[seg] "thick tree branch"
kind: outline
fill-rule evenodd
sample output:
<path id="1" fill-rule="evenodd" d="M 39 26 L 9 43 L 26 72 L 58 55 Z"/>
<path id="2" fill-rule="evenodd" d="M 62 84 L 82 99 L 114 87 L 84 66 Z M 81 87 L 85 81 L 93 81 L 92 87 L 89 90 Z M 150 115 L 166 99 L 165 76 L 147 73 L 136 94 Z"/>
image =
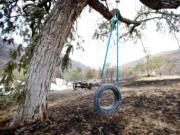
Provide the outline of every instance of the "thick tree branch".
<path id="1" fill-rule="evenodd" d="M 102 15 L 103 15 L 103 17 L 109 20 L 112 18 L 112 12 L 108 10 L 108 8 L 103 5 L 99 0 L 89 0 L 89 5 L 98 12 Z M 128 25 L 133 24 L 137 26 L 141 24 L 141 22 L 137 21 L 135 21 L 122 17 L 120 13 L 119 17 L 119 21 L 120 21 L 127 24 Z"/>
<path id="2" fill-rule="evenodd" d="M 180 6 L 180 0 L 140 0 L 143 4 L 150 8 L 154 9 L 158 10 L 156 9 L 171 8 L 178 8 L 176 7 Z M 102 15 L 103 15 L 103 17 L 109 20 L 112 18 L 112 12 L 104 5 L 98 0 L 89 0 L 89 5 L 98 12 Z M 119 20 L 120 21 L 126 23 L 128 25 L 132 24 L 136 26 L 140 25 L 142 21 L 131 20 L 126 18 L 124 18 L 120 13 Z"/>
<path id="3" fill-rule="evenodd" d="M 102 16 L 108 20 L 110 20 L 112 18 L 112 14 L 108 9 L 108 8 L 103 5 L 99 0 L 89 0 L 89 6 L 90 6 L 95 10 L 101 14 Z"/>
<path id="4" fill-rule="evenodd" d="M 141 21 L 132 20 L 125 18 L 120 15 L 119 17 L 119 21 L 120 21 L 127 24 L 128 25 L 133 24 L 137 26 L 141 24 Z"/>
<path id="5" fill-rule="evenodd" d="M 140 0 L 143 4 L 149 7 L 154 9 L 169 8 L 177 8 L 180 4 L 180 0 Z M 89 5 L 98 12 L 105 18 L 109 20 L 112 18 L 112 11 L 108 11 L 110 10 L 103 4 L 98 0 L 89 0 Z M 119 21 L 120 21 L 128 25 L 129 25 L 133 24 L 132 25 L 134 26 L 130 27 L 130 31 L 128 32 L 132 33 L 136 27 L 140 25 L 141 23 L 156 19 L 161 19 L 164 17 L 155 17 L 149 18 L 142 20 L 138 20 L 140 21 L 136 20 L 142 15 L 140 15 L 133 20 L 132 20 L 125 18 L 120 14 L 119 17 Z M 159 14 L 165 14 L 165 15 L 169 13 L 166 13 L 158 11 Z M 177 5 L 175 6 L 172 5 Z M 166 3 L 166 7 L 165 5 Z M 176 16 L 175 14 L 174 16 Z"/>
<path id="6" fill-rule="evenodd" d="M 143 4 L 152 9 L 158 10 L 161 9 L 174 9 L 179 7 L 180 5 L 180 0 L 140 0 Z"/>

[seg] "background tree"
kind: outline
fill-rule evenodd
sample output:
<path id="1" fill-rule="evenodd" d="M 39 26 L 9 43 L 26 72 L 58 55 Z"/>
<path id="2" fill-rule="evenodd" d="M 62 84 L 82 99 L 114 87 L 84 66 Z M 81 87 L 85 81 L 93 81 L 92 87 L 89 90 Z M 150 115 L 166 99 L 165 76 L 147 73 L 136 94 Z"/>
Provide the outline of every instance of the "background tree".
<path id="1" fill-rule="evenodd" d="M 145 66 L 146 66 L 144 62 L 145 61 L 140 61 L 142 62 L 138 62 L 133 69 L 136 73 L 137 74 L 144 73 L 146 70 Z"/>
<path id="2" fill-rule="evenodd" d="M 111 63 L 107 63 L 106 65 L 104 77 L 107 78 L 109 78 L 112 82 L 115 77 L 116 73 L 116 67 L 112 66 L 112 64 Z"/>
<path id="3" fill-rule="evenodd" d="M 63 72 L 62 74 L 62 78 L 69 81 L 86 81 L 92 79 L 97 79 L 98 77 L 98 71 L 94 69 L 89 68 L 83 69 L 78 68 L 76 69 L 69 69 Z"/>
<path id="4" fill-rule="evenodd" d="M 120 69 L 120 78 L 127 79 L 129 79 L 133 77 L 137 77 L 135 76 L 137 75 L 135 69 L 134 71 L 134 67 L 128 66 L 128 67 Z"/>
<path id="5" fill-rule="evenodd" d="M 169 75 L 173 75 L 173 70 L 176 68 L 177 64 L 176 66 L 177 60 L 173 61 L 167 57 L 161 60 L 161 64 L 163 61 L 164 65 L 159 69 L 161 70 L 156 72 L 161 72 L 161 74 L 164 73 L 162 74 Z"/>
<path id="6" fill-rule="evenodd" d="M 73 25 L 78 16 L 79 16 L 84 8 L 88 5 L 94 9 L 98 12 L 103 15 L 103 17 L 109 20 L 112 18 L 112 14 L 109 10 L 105 3 L 103 3 L 98 0 L 59 0 L 55 1 L 49 0 L 35 0 L 29 1 L 23 0 L 24 4 L 17 4 L 19 3 L 23 3 L 19 0 L 13 0 L 11 1 L 1 0 L 0 5 L 0 16 L 1 20 L 0 25 L 2 29 L 0 33 L 4 34 L 4 39 L 10 41 L 8 42 L 13 42 L 13 38 L 9 37 L 10 33 L 17 32 L 16 30 L 19 29 L 20 33 L 29 44 L 26 54 L 22 58 L 19 64 L 13 61 L 7 64 L 5 73 L 3 76 L 2 82 L 7 84 L 13 81 L 12 74 L 12 70 L 19 68 L 19 69 L 28 67 L 26 74 L 26 82 L 25 86 L 23 90 L 24 95 L 23 100 L 19 106 L 12 122 L 12 124 L 17 125 L 39 120 L 47 119 L 47 97 L 49 89 L 53 71 L 54 71 L 63 47 L 69 40 L 68 35 L 70 38 Z M 140 0 L 143 4 L 152 9 L 154 9 L 157 11 L 146 9 L 142 9 L 134 20 L 125 19 L 120 13 L 119 20 L 129 26 L 128 31 L 124 33 L 121 37 L 130 37 L 135 39 L 138 32 L 138 26 L 144 26 L 148 21 L 153 20 L 160 21 L 157 23 L 161 24 L 161 20 L 165 20 L 168 24 L 170 31 L 178 31 L 179 21 L 179 15 L 167 10 L 159 10 L 162 9 L 171 9 L 179 7 L 180 1 L 178 0 Z M 19 54 L 17 53 L 13 53 L 14 60 Z M 152 17 L 153 13 L 155 16 Z"/>
<path id="7" fill-rule="evenodd" d="M 62 78 L 69 81 L 78 81 L 79 79 L 79 81 L 84 79 L 83 72 L 81 69 L 70 69 L 68 70 L 63 72 L 62 74 Z"/>
<path id="8" fill-rule="evenodd" d="M 142 60 L 137 63 L 133 69 L 137 74 L 140 73 L 138 74 L 142 74 L 146 72 L 146 76 L 151 76 L 153 72 L 158 73 L 159 71 L 162 75 L 163 70 L 170 73 L 169 71 L 172 71 L 173 68 L 175 68 L 175 63 L 170 61 L 168 58 L 163 55 L 158 55 L 160 56 L 152 56 L 149 60 L 148 64 L 147 65 L 146 58 L 146 57 Z M 148 71 L 147 73 L 147 69 L 148 67 Z"/>
<path id="9" fill-rule="evenodd" d="M 98 78 L 98 71 L 94 69 L 88 68 L 87 69 L 86 68 L 84 72 L 85 76 L 85 80 L 96 79 Z"/>
<path id="10" fill-rule="evenodd" d="M 167 65 L 168 70 L 169 74 L 172 74 L 173 69 L 177 66 L 176 65 L 174 62 L 169 62 Z"/>

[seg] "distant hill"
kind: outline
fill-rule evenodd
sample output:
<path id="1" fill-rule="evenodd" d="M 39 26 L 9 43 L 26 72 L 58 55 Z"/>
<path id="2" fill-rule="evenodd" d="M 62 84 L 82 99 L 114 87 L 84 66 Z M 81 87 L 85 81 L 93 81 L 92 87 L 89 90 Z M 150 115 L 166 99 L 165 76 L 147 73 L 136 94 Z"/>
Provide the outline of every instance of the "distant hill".
<path id="1" fill-rule="evenodd" d="M 17 47 L 17 45 L 15 44 L 8 44 L 8 42 L 3 40 L 4 39 L 0 38 L 0 66 L 2 66 L 6 64 L 7 62 L 11 60 L 11 58 L 9 54 L 9 51 L 12 50 L 16 49 Z"/>
<path id="2" fill-rule="evenodd" d="M 78 61 L 76 61 L 72 59 L 71 58 L 70 63 L 68 67 L 68 69 L 85 69 L 89 67 L 85 65 Z M 60 61 L 57 65 L 57 67 L 60 67 L 61 65 L 61 59 Z"/>
<path id="3" fill-rule="evenodd" d="M 174 51 L 169 51 L 163 52 L 153 55 L 152 54 L 152 58 L 154 56 L 162 56 L 167 58 L 168 60 L 173 62 L 176 66 L 173 70 L 171 74 L 172 75 L 177 74 L 177 75 L 179 74 L 180 76 L 180 50 L 172 50 Z M 130 62 L 126 64 L 121 66 L 121 70 L 123 67 L 133 67 L 138 63 L 146 59 L 144 58 L 146 57 L 144 57 L 140 59 L 132 62 Z M 170 74 L 164 69 L 161 69 L 163 74 L 168 75 Z"/>
<path id="4" fill-rule="evenodd" d="M 8 44 L 8 42 L 2 40 L 4 39 L 0 38 L 0 67 L 4 66 L 6 63 L 12 59 L 9 54 L 10 49 L 11 50 L 13 50 L 17 49 L 18 46 L 15 44 Z M 69 66 L 73 69 L 77 69 L 78 68 L 83 69 L 87 68 L 87 66 L 77 61 L 73 60 L 71 60 L 71 66 Z"/>
<path id="5" fill-rule="evenodd" d="M 71 60 L 71 68 L 76 69 L 78 68 L 83 69 L 88 68 L 88 67 L 80 62 L 73 60 Z"/>
<path id="6" fill-rule="evenodd" d="M 175 63 L 176 67 L 173 69 L 172 74 L 176 74 L 180 75 L 180 50 L 175 50 L 171 51 L 163 52 L 157 55 L 159 55 L 166 56 L 164 57 L 169 58 L 167 59 Z"/>

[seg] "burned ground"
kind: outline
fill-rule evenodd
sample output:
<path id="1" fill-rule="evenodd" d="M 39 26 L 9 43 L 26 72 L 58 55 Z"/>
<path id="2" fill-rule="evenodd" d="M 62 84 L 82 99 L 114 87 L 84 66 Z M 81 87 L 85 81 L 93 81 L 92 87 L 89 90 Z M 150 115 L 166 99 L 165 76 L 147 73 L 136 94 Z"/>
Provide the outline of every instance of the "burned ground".
<path id="1" fill-rule="evenodd" d="M 51 99 L 49 107 L 49 117 L 50 121 L 42 122 L 39 121 L 35 123 L 13 130 L 8 131 L 4 131 L 3 134 L 14 135 L 14 134 L 21 135 L 65 135 L 63 134 L 72 135 L 133 135 L 141 134 L 162 135 L 170 135 L 168 134 L 176 135 L 180 134 L 180 82 L 174 82 L 163 84 L 162 83 L 154 85 L 148 84 L 143 86 L 139 85 L 128 87 L 121 87 L 122 95 L 122 102 L 119 111 L 114 113 L 110 115 L 105 115 L 97 113 L 94 109 L 93 104 L 92 97 L 94 91 L 83 91 L 81 90 L 74 92 L 66 94 L 62 94 L 62 92 L 58 95 L 56 92 L 56 99 L 53 99 L 53 95 L 51 95 Z"/>

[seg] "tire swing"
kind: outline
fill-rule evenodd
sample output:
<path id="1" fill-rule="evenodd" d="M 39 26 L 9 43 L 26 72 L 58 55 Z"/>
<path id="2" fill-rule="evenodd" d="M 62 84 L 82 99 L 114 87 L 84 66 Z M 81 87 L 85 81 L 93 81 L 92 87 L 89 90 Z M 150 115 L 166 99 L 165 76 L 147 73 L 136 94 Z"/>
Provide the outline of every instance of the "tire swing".
<path id="1" fill-rule="evenodd" d="M 119 72 L 118 67 L 119 67 L 118 63 L 119 51 L 118 53 L 119 48 L 118 43 L 119 39 L 118 30 L 118 16 L 120 15 L 120 11 L 116 8 L 117 9 L 113 9 L 112 12 L 113 14 L 112 21 L 109 32 L 109 37 L 107 42 L 107 46 L 106 50 L 105 57 L 101 74 L 101 79 L 103 79 L 103 75 L 106 63 L 106 61 L 110 44 L 110 42 L 112 35 L 113 30 L 115 27 L 116 31 L 117 38 L 116 45 L 117 46 L 116 49 L 117 49 L 116 52 L 117 57 L 116 60 L 116 83 L 114 84 L 103 84 L 103 81 L 102 83 L 96 90 L 94 94 L 93 101 L 94 99 L 94 106 L 97 111 L 104 114 L 110 114 L 118 110 L 121 102 L 121 94 L 119 88 L 118 90 L 119 78 L 118 80 Z M 107 91 L 112 92 L 114 96 L 114 100 L 111 105 L 106 106 L 102 106 L 101 103 L 101 97 L 105 91 L 106 93 Z M 116 0 L 117 5 L 119 2 L 119 0 Z"/>

